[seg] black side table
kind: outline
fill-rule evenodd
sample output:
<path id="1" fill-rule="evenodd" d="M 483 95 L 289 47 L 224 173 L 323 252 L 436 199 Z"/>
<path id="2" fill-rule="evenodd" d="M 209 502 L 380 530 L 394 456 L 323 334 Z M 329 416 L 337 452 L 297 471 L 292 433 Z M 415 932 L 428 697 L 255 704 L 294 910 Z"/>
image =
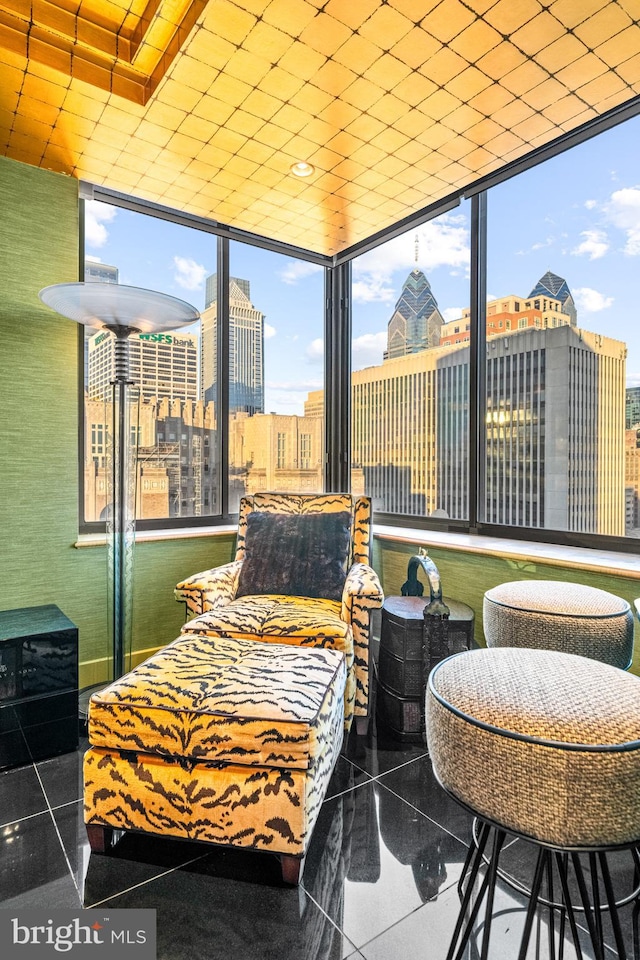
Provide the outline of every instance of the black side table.
<path id="1" fill-rule="evenodd" d="M 429 601 L 421 596 L 391 596 L 385 600 L 382 608 L 377 705 L 379 717 L 398 739 L 408 742 L 421 743 L 424 738 L 424 703 L 426 682 L 430 672 L 439 661 L 454 653 L 469 649 L 474 645 L 474 611 L 465 604 L 447 597 L 442 598 L 450 611 L 450 618 L 424 617 L 423 612 Z"/>
<path id="2" fill-rule="evenodd" d="M 54 604 L 19 609 L 0 611 L 0 769 L 16 766 L 75 750 L 78 745 L 78 629 Z"/>

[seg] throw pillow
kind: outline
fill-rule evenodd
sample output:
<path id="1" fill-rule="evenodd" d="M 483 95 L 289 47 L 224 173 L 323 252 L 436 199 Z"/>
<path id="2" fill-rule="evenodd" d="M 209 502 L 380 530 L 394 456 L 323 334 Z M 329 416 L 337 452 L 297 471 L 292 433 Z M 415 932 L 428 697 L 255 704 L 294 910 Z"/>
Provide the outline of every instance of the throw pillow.
<path id="1" fill-rule="evenodd" d="M 294 515 L 255 511 L 248 514 L 245 542 L 245 553 L 236 596 L 259 594 L 276 594 L 340 600 L 345 582 L 350 541 L 351 516 L 349 512 Z"/>

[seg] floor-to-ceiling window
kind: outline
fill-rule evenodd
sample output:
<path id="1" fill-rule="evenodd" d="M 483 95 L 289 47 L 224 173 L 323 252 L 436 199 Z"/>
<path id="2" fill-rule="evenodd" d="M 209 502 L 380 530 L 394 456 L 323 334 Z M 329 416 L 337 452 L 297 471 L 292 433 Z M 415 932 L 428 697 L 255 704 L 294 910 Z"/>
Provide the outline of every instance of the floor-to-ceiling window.
<path id="1" fill-rule="evenodd" d="M 297 493 L 322 492 L 324 483 L 324 271 L 321 266 L 237 242 L 230 243 L 228 301 L 229 329 L 229 511 L 236 512 L 242 494 L 269 491 Z M 207 375 L 208 354 L 214 343 L 215 303 L 203 313 L 203 362 L 205 398 L 211 388 Z"/>
<path id="2" fill-rule="evenodd" d="M 228 245 L 228 288 L 222 315 L 219 310 L 219 238 L 208 231 L 186 226 L 171 219 L 92 199 L 84 204 L 85 242 L 84 273 L 86 282 L 118 283 L 162 292 L 189 302 L 201 313 L 201 321 L 175 331 L 132 335 L 129 340 L 131 380 L 139 386 L 139 402 L 132 416 L 132 442 L 138 449 L 136 516 L 148 525 L 187 524 L 237 511 L 241 494 L 263 490 L 318 492 L 324 485 L 324 266 L 238 242 Z M 85 335 L 83 505 L 85 525 L 104 520 L 110 510 L 106 471 L 111 426 L 111 383 L 114 373 L 114 337 L 108 332 L 87 329 Z"/>
<path id="3" fill-rule="evenodd" d="M 133 334 L 129 340 L 131 380 L 139 386 L 140 400 L 134 419 L 138 452 L 136 513 L 139 520 L 163 522 L 168 519 L 210 516 L 220 512 L 220 474 L 217 457 L 217 425 L 214 405 L 203 400 L 200 388 L 200 323 L 162 334 Z M 117 283 L 157 291 L 185 300 L 200 310 L 204 309 L 207 278 L 216 268 L 216 238 L 207 233 L 166 220 L 95 200 L 85 202 L 85 282 Z M 114 369 L 114 338 L 110 333 L 87 330 L 85 336 L 84 520 L 88 523 L 102 520 L 109 509 L 104 459 L 109 441 L 111 382 Z"/>
<path id="4" fill-rule="evenodd" d="M 460 206 L 413 229 L 353 260 L 352 306 L 352 485 L 372 498 L 376 510 L 391 514 L 464 520 L 468 518 L 469 315 L 470 205 L 464 201 Z"/>
<path id="5" fill-rule="evenodd" d="M 633 415 L 631 401 L 640 386 L 640 341 L 637 336 L 638 272 L 640 253 L 640 190 L 637 161 L 640 119 L 633 119 L 548 160 L 489 190 L 487 199 L 488 249 L 487 259 L 485 456 L 485 496 L 479 504 L 480 519 L 486 523 L 615 536 L 640 536 L 638 497 L 640 486 L 640 415 Z"/>
<path id="6" fill-rule="evenodd" d="M 640 188 L 634 162 L 640 119 L 635 117 L 487 187 L 487 270 L 481 252 L 484 216 L 473 226 L 472 201 L 468 199 L 376 246 L 345 253 L 352 258 L 350 419 L 351 453 L 349 480 L 352 492 L 370 495 L 376 511 L 410 524 L 416 517 L 492 533 L 509 529 L 531 537 L 613 537 L 628 544 L 640 535 L 640 343 L 634 333 L 640 230 Z M 332 262 L 307 251 L 297 260 L 274 244 L 220 240 L 209 225 L 199 229 L 109 203 L 86 202 L 86 278 L 149 287 L 189 300 L 203 313 L 201 323 L 168 335 L 132 338 L 132 371 L 142 390 L 136 437 L 140 451 L 138 517 L 152 524 L 234 514 L 242 494 L 261 490 L 320 491 L 325 483 L 326 412 L 337 399 L 324 393 L 326 324 L 334 344 L 343 313 L 328 310 L 324 266 Z M 101 333 L 86 336 L 84 500 L 85 520 L 97 521 L 105 515 L 104 459 L 109 440 L 105 400 L 113 362 L 110 336 Z M 224 263 L 224 314 L 219 314 L 220 263 Z M 223 241 L 229 256 L 218 259 Z"/>

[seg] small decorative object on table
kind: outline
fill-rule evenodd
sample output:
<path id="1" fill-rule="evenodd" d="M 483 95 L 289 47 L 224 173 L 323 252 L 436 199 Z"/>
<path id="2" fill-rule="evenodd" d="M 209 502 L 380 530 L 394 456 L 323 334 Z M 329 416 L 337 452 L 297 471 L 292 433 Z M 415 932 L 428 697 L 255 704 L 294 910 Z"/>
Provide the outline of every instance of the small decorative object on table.
<path id="1" fill-rule="evenodd" d="M 383 603 L 379 660 L 378 715 L 398 739 L 408 742 L 424 743 L 424 694 L 428 675 L 435 665 L 450 654 L 470 649 L 473 643 L 474 614 L 472 609 L 463 603 L 443 596 L 439 572 L 432 559 L 423 553 L 410 557 L 406 582 L 402 586 L 402 596 L 389 597 Z M 423 599 L 423 584 L 418 578 L 418 570 L 421 566 L 427 575 L 430 594 L 428 602 Z"/>

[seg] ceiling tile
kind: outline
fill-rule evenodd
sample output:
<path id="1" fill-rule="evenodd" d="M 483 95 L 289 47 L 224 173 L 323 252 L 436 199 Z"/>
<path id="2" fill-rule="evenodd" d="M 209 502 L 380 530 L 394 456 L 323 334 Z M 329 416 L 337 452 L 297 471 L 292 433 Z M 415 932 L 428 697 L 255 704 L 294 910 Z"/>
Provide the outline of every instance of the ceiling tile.
<path id="1" fill-rule="evenodd" d="M 640 94 L 640 0 L 363 0 L 155 0 L 148 10 L 148 0 L 37 0 L 28 19 L 17 0 L 0 0 L 13 14 L 14 31 L 0 29 L 1 63 L 0 153 L 160 203 L 326 253 L 335 252 L 473 183 L 475 179 Z M 309 181 L 294 180 L 288 166 L 297 159 L 309 159 L 317 169 Z"/>

